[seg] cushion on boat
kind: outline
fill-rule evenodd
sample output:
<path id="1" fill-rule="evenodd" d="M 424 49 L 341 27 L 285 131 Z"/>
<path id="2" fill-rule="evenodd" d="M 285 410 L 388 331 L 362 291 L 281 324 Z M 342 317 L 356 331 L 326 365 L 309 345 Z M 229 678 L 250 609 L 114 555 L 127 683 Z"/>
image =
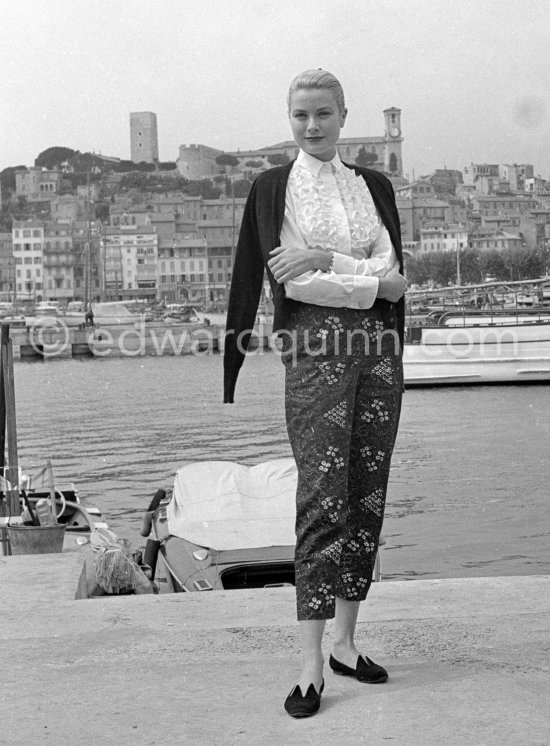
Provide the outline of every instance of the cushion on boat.
<path id="1" fill-rule="evenodd" d="M 297 469 L 293 458 L 282 458 L 251 466 L 225 461 L 209 461 L 192 463 L 179 469 L 175 477 L 173 497 L 167 508 L 168 529 L 171 534 L 201 546 L 220 550 L 291 545 L 295 544 L 295 498 L 297 482 Z"/>

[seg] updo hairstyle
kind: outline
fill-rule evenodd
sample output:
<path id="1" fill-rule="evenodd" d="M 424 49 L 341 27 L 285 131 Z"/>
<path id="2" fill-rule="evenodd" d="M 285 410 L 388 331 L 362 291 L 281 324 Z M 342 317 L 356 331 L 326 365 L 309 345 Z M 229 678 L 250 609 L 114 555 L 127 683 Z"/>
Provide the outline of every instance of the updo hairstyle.
<path id="1" fill-rule="evenodd" d="M 299 89 L 311 90 L 320 89 L 324 89 L 330 91 L 334 95 L 340 115 L 345 112 L 345 102 L 343 89 L 337 78 L 329 72 L 319 68 L 307 70 L 296 76 L 291 82 L 287 97 L 288 110 L 290 111 L 290 106 L 292 94 Z"/>

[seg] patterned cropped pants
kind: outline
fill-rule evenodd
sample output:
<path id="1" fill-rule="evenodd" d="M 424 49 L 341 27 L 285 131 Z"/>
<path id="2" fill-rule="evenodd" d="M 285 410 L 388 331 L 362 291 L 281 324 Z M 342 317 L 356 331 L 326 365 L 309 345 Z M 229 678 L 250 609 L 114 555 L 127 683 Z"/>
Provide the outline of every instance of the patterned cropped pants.
<path id="1" fill-rule="evenodd" d="M 390 464 L 399 420 L 402 389 L 402 361 L 395 333 L 385 328 L 380 315 L 374 310 L 336 309 L 304 304 L 294 315 L 283 344 L 283 359 L 286 369 L 285 397 L 287 429 L 298 471 L 295 560 L 297 611 L 298 620 L 333 618 L 335 613 L 335 597 L 358 601 L 364 600 L 370 588 L 383 518 Z"/>

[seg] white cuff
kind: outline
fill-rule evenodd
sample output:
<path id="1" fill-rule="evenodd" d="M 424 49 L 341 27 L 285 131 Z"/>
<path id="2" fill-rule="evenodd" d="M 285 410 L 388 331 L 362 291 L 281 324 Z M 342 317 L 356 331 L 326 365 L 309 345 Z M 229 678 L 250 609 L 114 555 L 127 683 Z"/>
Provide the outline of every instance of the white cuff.
<path id="1" fill-rule="evenodd" d="M 356 275 L 357 261 L 354 257 L 335 251 L 334 254 L 334 260 L 332 268 L 336 274 L 341 274 Z"/>

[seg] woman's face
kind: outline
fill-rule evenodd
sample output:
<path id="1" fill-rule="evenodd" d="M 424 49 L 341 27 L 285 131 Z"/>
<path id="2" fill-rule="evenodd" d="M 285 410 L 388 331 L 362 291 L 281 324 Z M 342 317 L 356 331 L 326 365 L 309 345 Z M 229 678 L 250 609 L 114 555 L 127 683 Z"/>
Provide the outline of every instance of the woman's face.
<path id="1" fill-rule="evenodd" d="M 336 153 L 336 144 L 345 121 L 347 111 L 340 112 L 333 93 L 325 89 L 298 89 L 292 93 L 290 101 L 289 117 L 294 139 L 297 145 L 308 154 L 322 161 L 330 161 Z"/>

